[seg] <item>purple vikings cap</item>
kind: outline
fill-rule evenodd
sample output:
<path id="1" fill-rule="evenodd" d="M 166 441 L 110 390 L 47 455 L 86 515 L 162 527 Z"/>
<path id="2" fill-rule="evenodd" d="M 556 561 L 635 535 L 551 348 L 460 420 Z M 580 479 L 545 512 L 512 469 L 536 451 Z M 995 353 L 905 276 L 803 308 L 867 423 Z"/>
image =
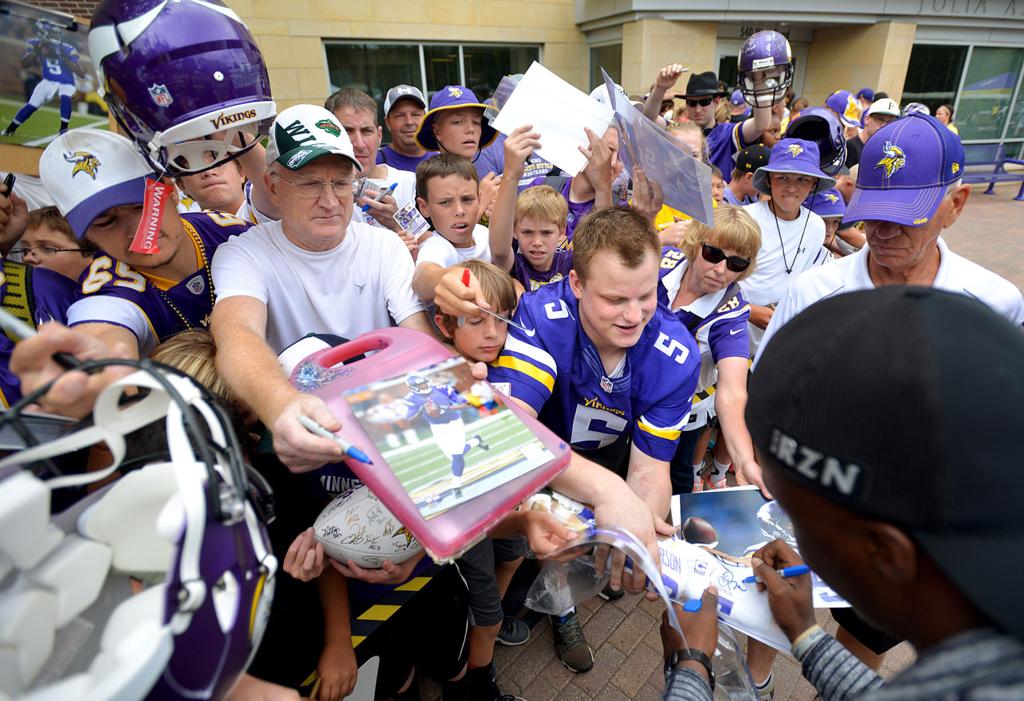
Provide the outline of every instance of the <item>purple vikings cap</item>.
<path id="1" fill-rule="evenodd" d="M 860 122 L 862 109 L 857 99 L 848 90 L 837 90 L 825 100 L 825 105 L 839 115 L 840 119 L 846 127 L 857 127 L 861 126 Z"/>
<path id="2" fill-rule="evenodd" d="M 745 100 L 742 90 L 737 89 L 732 92 L 730 99 L 730 103 L 734 106 L 740 106 L 745 104 Z"/>
<path id="3" fill-rule="evenodd" d="M 156 179 L 153 170 L 129 139 L 111 132 L 92 129 L 72 129 L 54 139 L 43 152 L 39 163 L 40 178 L 60 212 L 64 216 L 79 239 L 83 237 L 95 218 L 111 207 L 144 203 L 147 176 Z"/>
<path id="4" fill-rule="evenodd" d="M 835 187 L 835 180 L 821 171 L 819 164 L 819 151 L 816 143 L 799 139 L 781 139 L 772 147 L 771 156 L 767 165 L 762 166 L 754 173 L 753 186 L 760 192 L 771 195 L 768 173 L 787 173 L 804 175 L 818 179 L 818 189 L 825 190 Z"/>
<path id="5" fill-rule="evenodd" d="M 874 97 L 875 93 L 873 89 L 867 87 L 860 89 L 856 94 L 857 99 L 865 99 L 871 102 L 876 101 Z"/>
<path id="6" fill-rule="evenodd" d="M 879 129 L 863 146 L 855 191 L 848 205 L 846 219 L 852 221 L 870 220 L 891 222 L 906 226 L 920 226 L 926 224 L 934 214 L 950 185 L 962 178 L 965 155 L 959 137 L 931 116 L 913 113 Z"/>
<path id="7" fill-rule="evenodd" d="M 415 136 L 417 143 L 427 151 L 437 151 L 441 150 L 432 129 L 433 121 L 441 111 L 471 108 L 489 109 L 489 105 L 481 103 L 473 91 L 463 86 L 449 85 L 437 91 L 430 100 L 430 109 L 425 115 Z M 497 137 L 497 132 L 485 117 L 482 123 L 482 130 L 479 148 L 482 149 L 489 145 Z"/>
<path id="8" fill-rule="evenodd" d="M 818 192 L 803 205 L 824 219 L 827 218 L 844 217 L 846 210 L 846 205 L 841 193 L 833 188 L 824 191 Z"/>

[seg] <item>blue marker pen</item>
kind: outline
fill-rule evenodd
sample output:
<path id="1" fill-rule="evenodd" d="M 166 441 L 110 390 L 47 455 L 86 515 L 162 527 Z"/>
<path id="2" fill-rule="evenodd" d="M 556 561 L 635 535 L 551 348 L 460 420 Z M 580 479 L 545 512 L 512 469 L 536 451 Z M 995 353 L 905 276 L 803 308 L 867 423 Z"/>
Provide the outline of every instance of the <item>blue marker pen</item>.
<path id="1" fill-rule="evenodd" d="M 391 195 L 397 187 L 397 183 L 392 183 L 389 187 L 382 191 L 374 201 L 380 202 L 385 196 Z M 369 210 L 370 207 L 368 203 L 361 206 L 361 211 L 365 213 Z"/>
<path id="2" fill-rule="evenodd" d="M 343 439 L 339 436 L 329 431 L 307 416 L 301 415 L 298 420 L 308 431 L 314 434 L 337 442 L 342 448 L 345 454 L 363 463 L 372 465 L 373 463 L 369 456 L 359 449 Z"/>
<path id="3" fill-rule="evenodd" d="M 785 578 L 794 577 L 810 573 L 810 569 L 806 564 L 801 564 L 780 569 L 776 571 L 780 577 Z M 751 584 L 757 582 L 762 582 L 754 574 L 741 580 L 746 584 Z"/>

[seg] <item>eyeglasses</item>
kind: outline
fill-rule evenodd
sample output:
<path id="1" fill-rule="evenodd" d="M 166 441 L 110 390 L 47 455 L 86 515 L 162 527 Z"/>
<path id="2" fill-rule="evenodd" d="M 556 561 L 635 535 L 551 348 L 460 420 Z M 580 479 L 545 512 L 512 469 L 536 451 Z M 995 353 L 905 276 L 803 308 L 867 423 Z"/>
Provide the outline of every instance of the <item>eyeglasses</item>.
<path id="1" fill-rule="evenodd" d="M 48 246 L 23 247 L 10 250 L 10 254 L 25 256 L 31 254 L 38 256 L 43 255 L 50 256 L 62 252 L 83 252 L 87 249 L 77 248 L 60 248 Z"/>
<path id="2" fill-rule="evenodd" d="M 703 242 L 701 249 L 703 259 L 711 264 L 716 265 L 725 259 L 727 269 L 737 273 L 745 271 L 750 266 L 750 259 L 737 256 L 727 256 L 723 250 Z"/>
<path id="3" fill-rule="evenodd" d="M 712 104 L 714 100 L 714 96 L 700 99 L 686 99 L 687 106 L 691 107 L 695 107 L 699 106 L 706 107 Z"/>
<path id="4" fill-rule="evenodd" d="M 340 200 L 347 196 L 353 196 L 353 180 L 326 181 L 316 180 L 306 180 L 292 181 L 276 173 L 272 174 L 292 186 L 299 198 L 310 200 L 318 199 L 326 188 L 330 188 L 336 198 Z"/>

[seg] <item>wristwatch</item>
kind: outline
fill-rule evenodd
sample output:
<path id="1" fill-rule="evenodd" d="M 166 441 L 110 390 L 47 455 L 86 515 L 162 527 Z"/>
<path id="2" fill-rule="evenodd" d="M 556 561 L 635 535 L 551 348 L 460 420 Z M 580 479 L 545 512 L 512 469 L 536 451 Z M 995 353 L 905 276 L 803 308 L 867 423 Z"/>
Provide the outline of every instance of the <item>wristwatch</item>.
<path id="1" fill-rule="evenodd" d="M 673 651 L 665 663 L 665 669 L 666 677 L 676 670 L 678 664 L 683 661 L 696 661 L 702 664 L 707 673 L 710 688 L 713 692 L 715 688 L 715 677 L 711 660 L 705 652 L 696 648 L 689 648 L 684 650 L 679 650 Z"/>

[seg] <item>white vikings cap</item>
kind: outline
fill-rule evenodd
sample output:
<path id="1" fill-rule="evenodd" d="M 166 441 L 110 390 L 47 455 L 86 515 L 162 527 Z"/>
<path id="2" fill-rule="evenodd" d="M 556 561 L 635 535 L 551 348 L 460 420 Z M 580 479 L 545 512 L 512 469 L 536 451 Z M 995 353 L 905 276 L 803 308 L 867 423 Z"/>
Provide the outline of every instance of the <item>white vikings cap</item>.
<path id="1" fill-rule="evenodd" d="M 602 84 L 593 89 L 590 93 L 590 97 L 607 106 L 611 106 L 611 102 L 606 85 Z M 616 91 L 621 97 L 627 101 L 629 101 L 628 96 L 622 86 L 617 84 L 614 84 Z"/>
<path id="2" fill-rule="evenodd" d="M 897 117 L 901 116 L 900 109 L 896 101 L 890 98 L 882 98 L 872 103 L 868 109 L 865 115 L 887 115 Z"/>
<path id="3" fill-rule="evenodd" d="M 81 128 L 67 131 L 51 142 L 42 154 L 39 165 L 40 177 L 44 186 L 53 198 L 58 209 L 67 220 L 78 238 L 82 238 L 95 218 L 111 207 L 143 203 L 145 199 L 145 186 L 147 177 L 156 177 L 152 168 L 138 152 L 130 140 L 112 132 Z"/>
<path id="4" fill-rule="evenodd" d="M 346 132 L 335 115 L 324 108 L 316 105 L 300 104 L 286 109 L 277 115 L 270 130 L 267 148 L 267 164 L 277 162 L 289 170 L 298 171 L 317 158 L 331 154 L 344 156 L 352 162 L 357 172 L 362 172 L 362 167 L 354 155 L 353 148 Z"/>

